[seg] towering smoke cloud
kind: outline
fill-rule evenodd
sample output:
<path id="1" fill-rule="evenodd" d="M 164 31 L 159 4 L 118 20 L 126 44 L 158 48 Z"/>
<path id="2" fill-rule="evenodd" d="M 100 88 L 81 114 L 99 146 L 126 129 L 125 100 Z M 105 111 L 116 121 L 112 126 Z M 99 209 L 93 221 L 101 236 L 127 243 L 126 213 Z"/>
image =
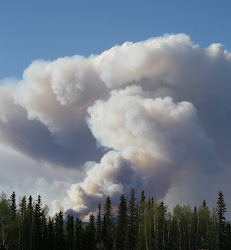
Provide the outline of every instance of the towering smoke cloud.
<path id="1" fill-rule="evenodd" d="M 218 173 L 227 169 L 231 160 L 229 151 L 231 138 L 231 102 L 229 97 L 231 88 L 231 55 L 219 44 L 213 44 L 207 48 L 201 48 L 193 43 L 184 33 L 151 39 L 137 43 L 126 42 L 121 46 L 116 46 L 99 55 L 86 58 L 78 56 L 57 59 L 53 62 L 35 61 L 24 71 L 23 78 L 16 83 L 5 82 L 0 88 L 0 137 L 2 142 L 27 156 L 40 162 L 56 166 L 81 169 L 87 173 L 82 182 L 72 184 L 67 191 L 67 195 L 60 203 L 53 201 L 54 209 L 71 209 L 78 213 L 87 214 L 109 194 L 116 201 L 121 193 L 128 194 L 133 186 L 138 192 L 144 188 L 148 194 L 158 199 L 166 197 L 175 190 L 180 179 L 183 184 L 192 176 L 203 176 Z M 193 186 L 192 181 L 188 185 Z"/>

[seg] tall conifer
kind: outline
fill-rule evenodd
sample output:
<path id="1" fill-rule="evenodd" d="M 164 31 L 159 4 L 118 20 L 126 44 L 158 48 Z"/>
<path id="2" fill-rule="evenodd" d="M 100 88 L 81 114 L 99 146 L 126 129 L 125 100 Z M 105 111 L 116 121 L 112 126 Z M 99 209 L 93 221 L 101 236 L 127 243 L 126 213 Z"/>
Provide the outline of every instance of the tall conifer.
<path id="1" fill-rule="evenodd" d="M 133 188 L 132 188 L 129 201 L 128 208 L 128 221 L 127 236 L 126 249 L 131 249 L 131 250 L 136 248 L 137 232 L 138 226 L 137 213 L 138 209 L 136 209 L 136 207 L 135 200 L 136 202 L 135 196 L 135 192 Z"/>
<path id="2" fill-rule="evenodd" d="M 74 220 L 73 216 L 68 214 L 66 227 L 67 237 L 66 235 L 67 241 L 67 250 L 73 250 L 74 248 Z"/>
<path id="3" fill-rule="evenodd" d="M 95 218 L 93 214 L 91 213 L 89 217 L 89 224 L 87 225 L 86 232 L 87 242 L 86 240 L 87 245 L 87 249 L 91 250 L 95 250 L 96 248 L 96 238 L 95 231 L 96 233 L 95 224 Z"/>
<path id="4" fill-rule="evenodd" d="M 101 216 L 102 212 L 101 208 L 101 204 L 99 202 L 98 207 L 98 211 L 96 225 L 96 243 L 98 247 L 99 249 L 102 244 L 102 223 Z"/>
<path id="5" fill-rule="evenodd" d="M 224 200 L 223 194 L 221 190 L 218 195 L 217 208 L 218 221 L 219 231 L 219 245 L 220 249 L 225 249 L 225 223 L 226 219 L 225 218 L 226 206 Z"/>
<path id="6" fill-rule="evenodd" d="M 105 201 L 104 210 L 103 228 L 103 239 L 104 245 L 106 248 L 107 249 L 112 249 L 113 243 L 112 231 L 113 229 L 112 213 L 112 209 L 111 200 L 109 196 L 108 196 Z"/>
<path id="7" fill-rule="evenodd" d="M 121 249 L 119 250 L 125 249 L 125 245 L 127 232 L 127 209 L 126 198 L 125 200 L 123 193 L 120 198 L 120 203 L 118 209 L 117 223 L 116 232 L 116 249 Z"/>

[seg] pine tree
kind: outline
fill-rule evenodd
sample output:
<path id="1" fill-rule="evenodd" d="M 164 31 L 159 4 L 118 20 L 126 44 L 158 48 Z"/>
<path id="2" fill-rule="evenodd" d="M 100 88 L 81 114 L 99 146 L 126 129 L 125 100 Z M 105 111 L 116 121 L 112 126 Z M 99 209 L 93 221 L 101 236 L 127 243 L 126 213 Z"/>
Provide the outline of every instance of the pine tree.
<path id="1" fill-rule="evenodd" d="M 106 248 L 107 249 L 112 249 L 113 243 L 112 231 L 113 229 L 112 213 L 112 209 L 111 200 L 109 196 L 108 196 L 105 201 L 104 210 L 103 228 L 103 239 L 104 245 Z"/>
<path id="2" fill-rule="evenodd" d="M 226 206 L 224 200 L 223 194 L 221 190 L 218 195 L 217 208 L 218 221 L 219 233 L 219 237 L 218 242 L 220 249 L 225 249 L 225 237 L 226 239 L 225 230 L 225 223 L 226 219 L 225 218 Z"/>
<path id="3" fill-rule="evenodd" d="M 136 209 L 135 198 L 135 192 L 133 188 L 132 188 L 129 201 L 128 208 L 128 223 L 127 234 L 126 249 L 130 249 L 132 250 L 136 248 L 137 232 L 138 224 L 137 215 L 138 209 Z"/>
<path id="4" fill-rule="evenodd" d="M 118 208 L 118 212 L 116 232 L 116 249 L 125 249 L 125 245 L 127 232 L 127 207 L 126 198 L 125 200 L 123 193 L 120 198 L 120 203 Z"/>

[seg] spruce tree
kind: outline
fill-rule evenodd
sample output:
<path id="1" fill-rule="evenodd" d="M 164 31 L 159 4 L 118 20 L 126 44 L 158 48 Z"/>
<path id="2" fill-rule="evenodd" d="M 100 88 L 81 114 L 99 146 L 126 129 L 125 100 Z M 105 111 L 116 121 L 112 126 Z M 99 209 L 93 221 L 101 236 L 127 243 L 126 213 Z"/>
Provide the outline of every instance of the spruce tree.
<path id="1" fill-rule="evenodd" d="M 103 228 L 103 239 L 104 245 L 106 249 L 112 249 L 113 243 L 113 238 L 112 234 L 113 228 L 112 213 L 112 209 L 111 200 L 109 196 L 108 196 L 105 201 L 104 210 Z"/>
<path id="2" fill-rule="evenodd" d="M 146 204 L 144 192 L 143 190 L 141 193 L 141 199 L 139 203 L 139 215 L 141 218 L 144 212 L 146 207 Z M 139 220 L 141 219 L 140 217 Z"/>
<path id="3" fill-rule="evenodd" d="M 78 250 L 83 250 L 84 248 L 84 237 L 83 233 L 82 224 L 81 220 L 77 217 L 75 223 L 75 249 Z"/>
<path id="4" fill-rule="evenodd" d="M 191 236 L 191 243 L 192 249 L 198 249 L 198 222 L 198 214 L 196 206 L 195 205 L 192 215 L 192 228 L 191 233 L 192 231 Z"/>
<path id="5" fill-rule="evenodd" d="M 34 207 L 33 220 L 33 250 L 41 249 L 42 235 L 42 206 L 41 197 L 39 194 Z"/>
<path id="6" fill-rule="evenodd" d="M 13 220 L 16 216 L 17 209 L 16 202 L 16 196 L 14 190 L 12 194 L 10 197 L 10 208 L 12 212 L 12 218 Z"/>
<path id="7" fill-rule="evenodd" d="M 48 242 L 48 223 L 46 217 L 46 213 L 44 209 L 42 211 L 41 221 L 42 229 L 41 231 L 42 235 L 41 239 L 42 237 L 41 247 L 42 245 L 41 249 L 49 249 L 47 248 Z"/>
<path id="8" fill-rule="evenodd" d="M 123 193 L 120 198 L 120 203 L 118 209 L 117 223 L 116 232 L 116 249 L 125 249 L 126 238 L 127 232 L 127 207 L 126 198 L 125 200 Z"/>
<path id="9" fill-rule="evenodd" d="M 91 213 L 89 217 L 89 224 L 87 226 L 86 231 L 87 245 L 87 249 L 92 250 L 96 249 L 96 239 L 95 230 L 96 232 L 95 227 L 95 218 L 93 214 Z"/>
<path id="10" fill-rule="evenodd" d="M 24 195 L 19 205 L 19 236 L 18 242 L 20 250 L 21 249 L 25 249 L 26 247 L 25 239 L 26 233 L 26 210 L 27 206 L 26 202 L 26 198 Z"/>
<path id="11" fill-rule="evenodd" d="M 55 222 L 55 234 L 56 248 L 54 249 L 61 250 L 65 250 L 65 242 L 64 231 L 64 227 L 63 212 L 61 211 L 56 215 Z"/>
<path id="12" fill-rule="evenodd" d="M 96 225 L 96 243 L 98 248 L 100 248 L 102 244 L 102 223 L 101 216 L 102 212 L 101 208 L 101 204 L 99 202 L 98 207 L 98 211 Z"/>
<path id="13" fill-rule="evenodd" d="M 71 216 L 68 214 L 66 227 L 67 237 L 66 235 L 67 241 L 67 250 L 73 250 L 74 248 L 74 219 L 72 215 Z"/>
<path id="14" fill-rule="evenodd" d="M 200 223 L 199 222 L 198 229 L 198 233 L 200 236 L 200 238 L 198 240 L 198 246 L 203 249 L 207 249 L 209 246 L 209 241 L 208 237 L 209 235 L 208 230 L 210 219 L 210 212 L 206 204 L 206 203 L 205 199 L 202 204 L 203 205 L 199 207 L 198 214 L 198 219 Z"/>
<path id="15" fill-rule="evenodd" d="M 138 209 L 136 209 L 135 198 L 135 192 L 133 188 L 132 188 L 129 201 L 128 208 L 128 221 L 127 236 L 126 245 L 126 249 L 130 249 L 132 250 L 136 248 L 136 244 L 138 227 L 138 221 L 137 216 Z"/>
<path id="16" fill-rule="evenodd" d="M 55 235 L 54 234 L 54 227 L 53 218 L 52 220 L 49 216 L 48 223 L 48 233 L 47 240 L 48 238 L 47 243 L 47 249 L 49 250 L 53 250 L 55 249 L 54 242 Z"/>
<path id="17" fill-rule="evenodd" d="M 226 206 L 224 200 L 223 194 L 221 190 L 218 195 L 217 207 L 218 223 L 219 231 L 218 242 L 220 249 L 225 249 L 225 237 L 226 239 L 225 230 L 225 223 L 226 219 L 225 218 Z"/>
<path id="18" fill-rule="evenodd" d="M 26 232 L 26 238 L 27 238 L 29 242 L 28 243 L 28 249 L 31 250 L 33 249 L 33 239 L 34 223 L 34 218 L 33 220 L 34 215 L 33 200 L 32 196 L 30 195 L 28 199 L 27 212 L 26 210 L 27 216 L 26 214 L 27 222 L 28 230 Z"/>
<path id="19" fill-rule="evenodd" d="M 158 244 L 158 248 L 161 249 L 165 249 L 165 244 L 166 238 L 165 240 L 166 226 L 165 220 L 166 212 L 166 206 L 165 206 L 163 201 L 161 201 L 158 208 L 158 236 L 157 234 L 158 240 L 157 238 Z"/>

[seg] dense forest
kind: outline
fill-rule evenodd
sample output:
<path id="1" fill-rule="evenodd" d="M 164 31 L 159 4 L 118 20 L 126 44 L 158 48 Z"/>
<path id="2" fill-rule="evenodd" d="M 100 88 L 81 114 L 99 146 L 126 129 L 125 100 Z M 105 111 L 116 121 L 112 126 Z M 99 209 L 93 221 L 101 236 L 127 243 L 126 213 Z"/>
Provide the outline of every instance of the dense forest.
<path id="1" fill-rule="evenodd" d="M 162 200 L 159 204 L 153 198 L 145 199 L 144 191 L 142 191 L 140 200 L 136 202 L 134 189 L 132 189 L 128 201 L 122 193 L 118 209 L 117 216 L 113 215 L 113 210 L 110 197 L 107 197 L 103 206 L 99 204 L 95 215 L 91 212 L 88 224 L 83 224 L 78 216 L 75 218 L 71 215 L 64 215 L 61 210 L 54 218 L 48 217 L 48 206 L 42 207 L 42 203 L 40 195 L 35 201 L 31 196 L 27 199 L 24 195 L 17 206 L 15 193 L 13 192 L 9 199 L 3 192 L 0 198 L 0 249 L 43 250 L 62 250 L 121 249 L 131 250 L 136 249 L 164 249 L 168 250 L 193 249 L 231 249 L 231 232 L 230 223 L 226 222 L 225 216 L 226 208 L 222 191 L 218 193 L 217 207 L 210 211 L 205 201 L 198 207 L 182 206 L 178 205 L 174 208 L 172 213 L 168 211 L 167 207 Z"/>

